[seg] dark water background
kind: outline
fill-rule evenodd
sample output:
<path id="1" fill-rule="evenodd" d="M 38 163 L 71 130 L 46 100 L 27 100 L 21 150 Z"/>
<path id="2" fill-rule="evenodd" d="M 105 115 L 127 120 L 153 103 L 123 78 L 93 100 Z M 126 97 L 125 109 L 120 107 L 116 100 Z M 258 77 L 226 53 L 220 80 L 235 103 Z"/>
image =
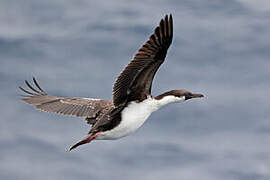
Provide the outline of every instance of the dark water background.
<path id="1" fill-rule="evenodd" d="M 49 0 L 45 1 L 29 0 L 2 0 L 0 4 L 0 115 L 0 180 L 73 180 L 93 179 L 98 180 L 110 179 L 151 180 L 266 180 L 270 179 L 270 49 L 270 0 L 173 0 L 169 1 L 155 0 L 133 1 Z M 206 94 L 206 98 L 168 106 L 153 114 L 137 132 L 125 138 L 115 141 L 97 141 L 81 147 L 70 153 L 65 152 L 66 148 L 87 134 L 89 126 L 81 119 L 35 111 L 31 106 L 23 104 L 18 97 L 20 93 L 17 87 L 23 85 L 23 80 L 37 77 L 42 87 L 52 95 L 78 97 L 99 97 L 111 100 L 111 88 L 115 79 L 137 50 L 148 38 L 159 21 L 167 13 L 172 13 L 174 18 L 174 39 L 166 61 L 158 72 L 153 85 L 153 94 L 156 95 L 170 89 L 185 89 Z"/>

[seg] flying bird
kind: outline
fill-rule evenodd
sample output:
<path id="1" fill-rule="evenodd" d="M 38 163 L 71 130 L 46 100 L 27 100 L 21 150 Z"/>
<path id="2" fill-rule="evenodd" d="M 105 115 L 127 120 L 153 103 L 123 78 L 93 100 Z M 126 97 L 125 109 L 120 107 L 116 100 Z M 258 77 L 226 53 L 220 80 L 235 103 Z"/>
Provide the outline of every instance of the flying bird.
<path id="1" fill-rule="evenodd" d="M 158 69 L 165 59 L 168 49 L 172 43 L 173 33 L 173 20 L 172 15 L 166 15 L 155 29 L 154 32 L 146 42 L 137 52 L 131 61 L 119 75 L 113 87 L 113 101 L 100 99 L 86 98 L 70 98 L 53 96 L 46 93 L 39 85 L 34 77 L 33 82 L 36 87 L 25 81 L 26 85 L 30 88 L 29 90 L 19 87 L 26 95 L 21 98 L 26 103 L 34 105 L 36 109 L 48 112 L 52 112 L 65 115 L 70 115 L 82 118 L 85 118 L 86 122 L 91 125 L 91 129 L 86 137 L 69 148 L 69 151 L 83 144 L 89 143 L 93 140 L 107 140 L 118 139 L 126 136 L 138 129 L 153 112 L 166 105 L 171 103 L 182 102 L 194 98 L 200 98 L 204 95 L 190 92 L 186 90 L 172 90 L 159 95 L 155 97 L 151 95 L 152 81 Z"/>

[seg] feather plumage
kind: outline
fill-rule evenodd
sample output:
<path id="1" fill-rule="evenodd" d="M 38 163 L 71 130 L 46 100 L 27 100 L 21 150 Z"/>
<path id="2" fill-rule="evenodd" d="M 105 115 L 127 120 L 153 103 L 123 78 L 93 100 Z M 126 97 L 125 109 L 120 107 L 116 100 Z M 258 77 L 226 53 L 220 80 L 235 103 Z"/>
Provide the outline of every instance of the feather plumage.
<path id="1" fill-rule="evenodd" d="M 98 113 L 104 109 L 109 109 L 114 107 L 113 103 L 110 101 L 105 100 L 101 99 L 81 98 L 76 97 L 72 98 L 67 98 L 48 95 L 44 90 L 40 87 L 35 78 L 33 78 L 33 81 L 36 87 L 35 89 L 28 81 L 25 81 L 26 85 L 33 91 L 31 92 L 21 87 L 19 87 L 22 91 L 28 94 L 27 96 L 22 96 L 22 100 L 26 103 L 34 105 L 37 109 L 48 112 L 52 112 L 65 115 L 70 115 L 78 117 L 91 118 L 96 118 Z M 94 124 L 92 119 L 89 123 L 90 124 Z"/>
<path id="2" fill-rule="evenodd" d="M 116 81 L 113 88 L 113 102 L 115 106 L 118 106 L 134 100 L 143 101 L 147 96 L 151 94 L 152 81 L 156 72 L 160 66 L 164 61 L 168 49 L 172 41 L 173 35 L 173 20 L 171 14 L 168 18 L 167 14 L 164 19 L 161 20 L 159 26 L 155 29 L 154 34 L 151 35 L 149 39 L 138 51 L 130 63 L 126 67 L 119 76 Z"/>

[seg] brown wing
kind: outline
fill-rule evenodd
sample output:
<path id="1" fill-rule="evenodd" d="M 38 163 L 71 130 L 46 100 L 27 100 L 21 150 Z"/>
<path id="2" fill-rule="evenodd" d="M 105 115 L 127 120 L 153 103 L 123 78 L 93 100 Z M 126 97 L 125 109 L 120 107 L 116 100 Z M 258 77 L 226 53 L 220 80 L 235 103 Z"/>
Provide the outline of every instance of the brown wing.
<path id="1" fill-rule="evenodd" d="M 42 110 L 48 112 L 52 112 L 61 114 L 66 115 L 71 115 L 79 117 L 85 117 L 87 121 L 89 124 L 93 124 L 94 120 L 103 109 L 113 107 L 113 103 L 110 101 L 100 99 L 80 98 L 66 98 L 48 95 L 43 89 L 41 89 L 34 77 L 33 81 L 36 86 L 36 90 L 33 86 L 30 85 L 28 81 L 25 81 L 26 85 L 32 90 L 31 92 L 21 87 L 19 87 L 22 91 L 28 94 L 29 95 L 23 96 L 22 100 L 26 103 L 34 105 L 37 109 Z"/>
<path id="2" fill-rule="evenodd" d="M 129 101 L 137 100 L 141 101 L 145 99 L 147 95 L 151 94 L 151 88 L 153 79 L 156 72 L 160 66 L 164 61 L 168 49 L 172 41 L 173 33 L 173 20 L 170 14 L 169 19 L 167 15 L 161 20 L 159 26 L 155 30 L 154 34 L 151 35 L 149 39 L 139 50 L 136 54 L 133 59 L 122 72 L 117 79 L 114 85 L 113 90 L 113 102 L 115 106 L 125 103 Z"/>

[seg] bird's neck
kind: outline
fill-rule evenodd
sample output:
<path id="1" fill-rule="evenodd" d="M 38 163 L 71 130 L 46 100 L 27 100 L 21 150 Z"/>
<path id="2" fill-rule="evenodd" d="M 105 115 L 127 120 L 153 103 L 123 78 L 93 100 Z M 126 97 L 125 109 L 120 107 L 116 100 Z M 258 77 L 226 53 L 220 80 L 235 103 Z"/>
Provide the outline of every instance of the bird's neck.
<path id="1" fill-rule="evenodd" d="M 160 108 L 165 106 L 166 105 L 167 105 L 171 103 L 182 102 L 186 99 L 184 97 L 178 98 L 180 97 L 176 97 L 172 95 L 167 95 L 169 96 L 164 96 L 160 98 L 158 97 L 160 96 L 155 97 L 154 100 L 155 104 L 154 102 L 156 110 L 160 109 Z"/>

